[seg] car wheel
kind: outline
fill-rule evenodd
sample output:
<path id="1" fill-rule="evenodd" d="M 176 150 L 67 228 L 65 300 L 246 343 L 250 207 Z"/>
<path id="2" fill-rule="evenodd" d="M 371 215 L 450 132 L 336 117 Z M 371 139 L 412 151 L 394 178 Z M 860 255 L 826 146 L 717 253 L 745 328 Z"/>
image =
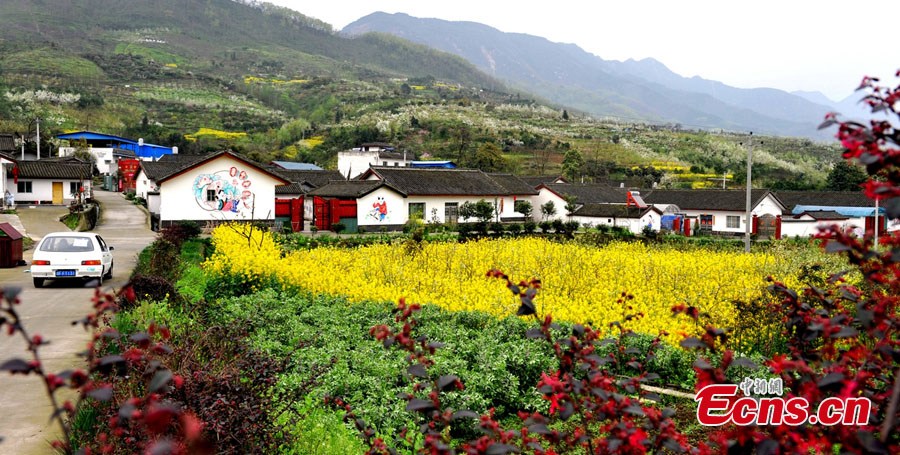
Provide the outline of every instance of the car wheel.
<path id="1" fill-rule="evenodd" d="M 97 278 L 98 283 L 97 284 L 98 288 L 99 287 L 103 285 L 104 277 L 105 276 L 101 271 L 101 276 L 100 274 Z"/>
<path id="2" fill-rule="evenodd" d="M 114 263 L 111 263 L 110 267 L 106 274 L 105 274 L 104 278 L 108 279 L 112 279 L 113 277 L 113 271 Z"/>
<path id="3" fill-rule="evenodd" d="M 40 288 L 43 287 L 44 281 L 44 279 L 42 278 L 33 278 L 34 287 L 36 288 Z"/>

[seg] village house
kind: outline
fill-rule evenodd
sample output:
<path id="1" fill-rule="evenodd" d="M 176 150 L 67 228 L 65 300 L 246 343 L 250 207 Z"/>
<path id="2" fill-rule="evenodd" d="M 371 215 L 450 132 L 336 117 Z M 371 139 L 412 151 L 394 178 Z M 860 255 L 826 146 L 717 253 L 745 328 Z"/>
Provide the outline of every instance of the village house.
<path id="1" fill-rule="evenodd" d="M 405 167 L 410 166 L 414 158 L 413 154 L 404 152 L 397 152 L 392 144 L 377 143 L 366 143 L 347 151 L 338 152 L 338 170 L 345 179 L 353 179 L 358 177 L 367 171 L 371 166 L 394 167 Z"/>
<path id="2" fill-rule="evenodd" d="M 7 161 L 13 161 L 12 165 L 3 163 L 5 185 L 4 194 L 8 190 L 16 204 L 45 204 L 64 205 L 76 200 L 90 197 L 92 189 L 92 167 L 91 163 L 72 158 L 56 159 L 46 159 L 38 161 L 14 161 L 7 158 L 0 158 L 0 163 Z"/>
<path id="3" fill-rule="evenodd" d="M 409 219 L 420 219 L 428 223 L 451 223 L 475 221 L 461 218 L 459 214 L 460 207 L 467 202 L 488 201 L 494 208 L 496 221 L 523 219 L 521 213 L 516 212 L 516 200 L 528 200 L 536 195 L 536 191 L 516 177 L 508 174 L 488 174 L 479 170 L 414 168 L 412 167 L 371 167 L 359 180 L 368 183 L 342 182 L 332 182 L 310 192 L 316 214 L 316 221 L 318 229 L 329 229 L 328 225 L 322 222 L 323 218 L 335 222 L 339 221 L 347 227 L 354 226 L 360 231 L 400 230 Z"/>
<path id="4" fill-rule="evenodd" d="M 878 231 L 882 233 L 888 229 L 889 223 L 884 215 L 885 211 L 881 207 L 876 211 L 875 202 L 867 197 L 862 191 L 778 191 L 776 194 L 786 207 L 786 211 L 782 219 L 782 235 L 789 237 L 799 236 L 804 237 L 815 235 L 822 225 L 837 224 L 843 228 L 849 228 L 855 230 L 860 235 L 867 231 L 875 232 L 876 214 L 878 219 Z"/>
<path id="5" fill-rule="evenodd" d="M 678 190 L 656 189 L 646 193 L 643 198 L 648 204 L 652 204 L 664 214 L 663 219 L 664 228 L 668 228 L 667 217 L 675 217 L 681 226 L 687 225 L 690 230 L 689 234 L 694 233 L 738 236 L 746 233 L 746 190 Z M 753 189 L 751 193 L 751 233 L 763 238 L 780 238 L 782 225 L 782 216 L 787 208 L 774 193 L 765 189 Z"/>
<path id="6" fill-rule="evenodd" d="M 617 188 L 602 184 L 594 184 L 544 183 L 537 186 L 538 194 L 534 199 L 534 218 L 541 220 L 568 220 L 570 215 L 566 208 L 570 199 L 574 205 L 574 211 L 586 204 L 626 204 L 628 192 L 622 188 Z M 541 207 L 551 202 L 556 214 L 546 217 L 542 215 Z M 591 219 L 585 222 L 591 223 Z"/>
<path id="7" fill-rule="evenodd" d="M 227 221 L 275 221 L 275 187 L 290 184 L 288 180 L 269 170 L 230 151 L 223 151 L 187 159 L 176 159 L 150 163 L 142 163 L 142 173 L 155 184 L 157 191 L 147 192 L 147 201 L 152 220 L 151 225 L 155 228 L 163 228 L 181 221 L 192 221 L 202 224 L 216 224 Z"/>

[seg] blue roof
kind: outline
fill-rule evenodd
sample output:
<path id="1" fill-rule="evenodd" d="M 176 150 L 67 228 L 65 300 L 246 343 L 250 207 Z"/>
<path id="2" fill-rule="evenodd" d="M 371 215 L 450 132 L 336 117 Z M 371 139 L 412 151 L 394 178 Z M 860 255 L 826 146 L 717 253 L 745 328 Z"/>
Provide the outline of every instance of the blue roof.
<path id="1" fill-rule="evenodd" d="M 875 216 L 875 207 L 851 207 L 829 206 L 798 205 L 793 208 L 792 213 L 794 215 L 798 215 L 804 212 L 811 211 L 833 211 L 844 216 L 858 218 Z M 883 216 L 885 212 L 884 207 L 879 207 L 879 215 Z"/>
<path id="2" fill-rule="evenodd" d="M 141 158 L 150 158 L 155 160 L 164 155 L 173 154 L 173 149 L 169 147 L 146 143 L 141 144 L 137 141 L 117 136 L 87 131 L 81 131 L 77 132 L 62 134 L 55 136 L 59 139 L 68 140 L 83 140 L 92 143 L 102 143 L 99 145 L 108 145 L 116 148 L 133 151 L 136 157 Z"/>
<path id="3" fill-rule="evenodd" d="M 451 161 L 410 161 L 410 167 L 425 168 L 444 168 L 451 169 L 456 168 L 456 164 Z"/>
<path id="4" fill-rule="evenodd" d="M 314 164 L 309 163 L 305 163 L 286 161 L 272 161 L 271 163 L 277 166 L 287 170 L 323 170 L 322 168 Z"/>

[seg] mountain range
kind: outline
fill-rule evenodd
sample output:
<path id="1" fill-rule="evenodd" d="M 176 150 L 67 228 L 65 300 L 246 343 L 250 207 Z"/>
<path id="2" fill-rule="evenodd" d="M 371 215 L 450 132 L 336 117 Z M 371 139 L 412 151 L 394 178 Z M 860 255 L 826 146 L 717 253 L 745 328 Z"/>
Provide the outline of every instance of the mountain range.
<path id="1" fill-rule="evenodd" d="M 341 33 L 346 36 L 359 36 L 371 32 L 387 33 L 462 57 L 486 73 L 518 89 L 532 93 L 559 105 L 575 108 L 592 115 L 674 124 L 693 129 L 721 129 L 824 139 L 832 135 L 816 130 L 827 112 L 836 111 L 858 117 L 863 113 L 856 104 L 859 95 L 835 104 L 819 92 L 789 92 L 768 88 L 742 89 L 699 77 L 683 77 L 671 71 L 662 63 L 653 59 L 619 61 L 603 59 L 587 52 L 576 45 L 555 43 L 543 38 L 526 34 L 503 32 L 483 24 L 419 18 L 400 13 L 392 14 L 376 12 L 345 26 Z"/>

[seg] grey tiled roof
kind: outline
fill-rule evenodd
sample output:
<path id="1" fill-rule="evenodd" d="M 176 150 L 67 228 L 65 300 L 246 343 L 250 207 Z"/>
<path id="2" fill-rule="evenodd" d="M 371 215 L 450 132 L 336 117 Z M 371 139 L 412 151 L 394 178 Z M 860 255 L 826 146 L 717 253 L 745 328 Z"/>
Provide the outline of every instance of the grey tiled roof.
<path id="1" fill-rule="evenodd" d="M 399 167 L 371 167 L 363 176 L 373 173 L 398 190 L 408 195 L 443 195 L 480 196 L 498 196 L 511 195 L 508 191 L 481 170 L 438 169 Z"/>
<path id="2" fill-rule="evenodd" d="M 365 195 L 383 186 L 387 185 L 385 181 L 377 180 L 335 180 L 321 187 L 314 189 L 307 194 L 311 196 L 347 198 L 357 198 Z"/>
<path id="3" fill-rule="evenodd" d="M 17 164 L 19 179 L 66 179 L 70 180 L 85 179 L 90 179 L 92 175 L 92 166 L 90 162 L 68 161 L 59 161 L 41 160 L 39 161 L 19 161 Z"/>
<path id="4" fill-rule="evenodd" d="M 541 185 L 557 194 L 564 197 L 569 196 L 575 197 L 577 203 L 582 204 L 625 204 L 627 191 L 622 188 L 618 188 L 603 184 L 572 184 L 566 183 L 552 184 Z"/>
<path id="5" fill-rule="evenodd" d="M 313 187 L 319 187 L 324 185 L 333 180 L 344 180 L 343 176 L 337 170 L 297 170 L 275 169 L 269 169 L 274 173 L 293 183 L 306 183 Z"/>
<path id="6" fill-rule="evenodd" d="M 625 204 L 592 204 L 585 204 L 577 209 L 572 215 L 579 216 L 603 218 L 601 217 L 616 218 L 640 218 L 648 212 L 656 209 L 650 207 L 643 209 L 638 208 L 633 205 L 629 206 Z"/>
<path id="7" fill-rule="evenodd" d="M 527 183 L 520 178 L 511 174 L 497 173 L 488 173 L 488 176 L 501 186 L 511 195 L 536 195 L 540 193 L 531 185 Z"/>
<path id="8" fill-rule="evenodd" d="M 12 152 L 17 149 L 14 138 L 13 134 L 0 134 L 0 152 Z"/>
<path id="9" fill-rule="evenodd" d="M 867 198 L 862 191 L 778 191 L 774 193 L 784 204 L 788 211 L 792 211 L 795 206 L 800 205 L 831 207 L 873 207 L 875 202 L 871 199 Z"/>
<path id="10" fill-rule="evenodd" d="M 673 204 L 684 210 L 709 210 L 732 211 L 746 211 L 746 190 L 675 190 L 657 189 L 642 193 L 642 198 L 649 204 Z M 752 189 L 751 194 L 751 204 L 755 207 L 766 195 L 775 194 L 766 189 Z"/>

